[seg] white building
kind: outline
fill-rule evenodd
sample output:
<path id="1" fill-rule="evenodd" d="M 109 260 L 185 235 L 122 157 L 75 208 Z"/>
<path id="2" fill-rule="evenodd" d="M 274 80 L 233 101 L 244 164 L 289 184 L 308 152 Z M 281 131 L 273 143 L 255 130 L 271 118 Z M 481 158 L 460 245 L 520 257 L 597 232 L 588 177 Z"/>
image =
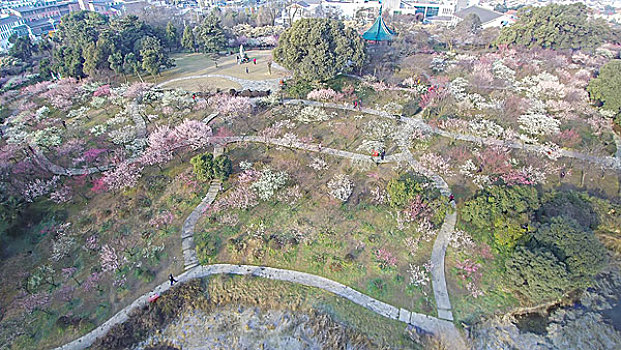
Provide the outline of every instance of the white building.
<path id="1" fill-rule="evenodd" d="M 452 23 L 457 23 L 472 14 L 476 14 L 480 18 L 482 27 L 484 29 L 492 27 L 501 27 L 513 23 L 514 19 L 509 15 L 501 13 L 488 9 L 477 6 L 471 6 L 458 11 L 454 15 L 454 22 Z"/>

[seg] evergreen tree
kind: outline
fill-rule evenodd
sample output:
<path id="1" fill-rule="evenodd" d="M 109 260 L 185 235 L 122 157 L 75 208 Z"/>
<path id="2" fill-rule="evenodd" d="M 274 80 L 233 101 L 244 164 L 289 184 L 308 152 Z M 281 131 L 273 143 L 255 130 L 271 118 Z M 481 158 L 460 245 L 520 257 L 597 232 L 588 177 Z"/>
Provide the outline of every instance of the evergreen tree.
<path id="1" fill-rule="evenodd" d="M 165 35 L 167 44 L 170 49 L 177 49 L 178 47 L 178 42 L 179 38 L 178 37 L 177 28 L 174 26 L 172 22 L 168 22 Z"/>
<path id="2" fill-rule="evenodd" d="M 556 49 L 570 49 L 574 50 L 587 49 L 594 49 L 610 38 L 611 31 L 610 27 L 603 19 L 594 17 L 589 9 L 582 3 L 575 3 L 570 5 L 551 4 L 543 7 L 526 7 L 519 10 L 518 14 L 519 20 L 510 26 L 504 27 L 497 40 L 497 44 L 513 44 L 528 47 L 538 47 Z"/>
<path id="3" fill-rule="evenodd" d="M 144 38 L 142 42 L 142 49 L 140 50 L 142 69 L 146 71 L 151 74 L 154 79 L 157 74 L 159 74 L 161 66 L 165 63 L 165 60 L 162 51 L 161 45 L 159 39 L 149 36 Z"/>
<path id="4" fill-rule="evenodd" d="M 227 41 L 224 30 L 221 26 L 218 18 L 214 13 L 205 18 L 203 22 L 197 27 L 197 38 L 204 53 L 216 53 L 225 48 L 228 42 Z"/>
<path id="5" fill-rule="evenodd" d="M 183 32 L 181 44 L 184 48 L 193 52 L 195 51 L 196 47 L 195 37 L 192 28 L 188 26 L 186 26 Z"/>
<path id="6" fill-rule="evenodd" d="M 616 117 L 615 120 L 617 124 L 621 126 L 621 60 L 612 60 L 601 67 L 597 78 L 590 81 L 587 89 L 592 99 L 602 104 L 602 108 L 609 110 L 615 113 Z"/>
<path id="7" fill-rule="evenodd" d="M 280 36 L 278 47 L 274 51 L 274 57 L 276 61 L 294 72 L 297 77 L 307 80 L 321 81 L 331 79 L 339 73 L 347 73 L 361 66 L 365 60 L 364 43 L 358 34 L 352 28 L 346 28 L 342 22 L 328 19 L 301 19 L 296 22 Z"/>

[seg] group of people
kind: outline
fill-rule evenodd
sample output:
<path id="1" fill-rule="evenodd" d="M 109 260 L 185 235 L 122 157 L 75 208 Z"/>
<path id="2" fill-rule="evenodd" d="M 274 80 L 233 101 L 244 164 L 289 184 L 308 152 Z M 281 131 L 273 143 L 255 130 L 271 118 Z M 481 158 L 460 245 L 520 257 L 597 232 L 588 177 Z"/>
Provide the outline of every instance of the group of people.
<path id="1" fill-rule="evenodd" d="M 250 60 L 247 55 L 243 54 L 245 55 L 242 57 L 239 55 L 236 56 L 236 60 L 238 65 L 241 65 L 242 63 L 246 63 L 250 61 Z M 257 59 L 253 57 L 252 61 L 255 66 L 257 63 Z M 249 72 L 249 70 L 247 66 L 246 65 L 245 70 L 246 74 L 250 73 Z"/>
<path id="2" fill-rule="evenodd" d="M 354 108 L 359 109 L 362 107 L 361 102 L 360 100 L 354 100 L 353 103 Z"/>
<path id="3" fill-rule="evenodd" d="M 372 156 L 374 160 L 377 160 L 377 156 L 378 157 L 382 160 L 386 159 L 385 158 L 386 152 L 383 148 L 381 151 L 373 150 L 372 151 Z"/>

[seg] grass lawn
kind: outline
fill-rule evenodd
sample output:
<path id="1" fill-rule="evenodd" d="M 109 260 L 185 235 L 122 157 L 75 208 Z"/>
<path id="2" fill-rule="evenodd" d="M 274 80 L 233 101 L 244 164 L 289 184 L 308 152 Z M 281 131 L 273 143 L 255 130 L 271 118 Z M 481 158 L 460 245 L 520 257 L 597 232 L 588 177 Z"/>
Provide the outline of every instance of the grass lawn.
<path id="1" fill-rule="evenodd" d="M 183 89 L 187 91 L 211 91 L 219 89 L 222 90 L 234 89 L 238 90 L 241 89 L 241 85 L 237 83 L 227 79 L 223 78 L 194 78 L 196 79 L 191 79 L 176 81 L 170 83 L 165 85 L 166 88 L 179 88 Z"/>
<path id="2" fill-rule="evenodd" d="M 216 68 L 213 61 L 207 56 L 201 53 L 192 53 L 174 54 L 171 56 L 175 61 L 177 67 L 163 71 L 160 76 L 156 77 L 155 83 L 161 83 L 172 79 L 209 74 L 217 74 L 231 76 L 243 79 L 252 80 L 278 79 L 286 77 L 288 73 L 273 66 L 271 75 L 269 74 L 267 66 L 267 57 L 271 57 L 271 50 L 262 51 L 259 50 L 246 52 L 252 62 L 246 63 L 239 66 L 236 62 L 236 54 L 221 57 L 218 61 L 218 67 Z M 145 81 L 152 82 L 153 80 L 148 76 L 142 76 Z M 135 75 L 129 78 L 134 81 L 139 80 Z M 249 74 L 245 74 L 245 67 L 249 67 Z M 257 63 L 255 66 L 252 61 L 256 57 Z"/>

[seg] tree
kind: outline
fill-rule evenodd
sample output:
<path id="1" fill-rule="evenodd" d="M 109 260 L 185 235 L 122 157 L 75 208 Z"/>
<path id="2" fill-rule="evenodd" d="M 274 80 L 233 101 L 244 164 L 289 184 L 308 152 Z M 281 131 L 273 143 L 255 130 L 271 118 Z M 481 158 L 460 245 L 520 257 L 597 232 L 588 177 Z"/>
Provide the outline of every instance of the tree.
<path id="1" fill-rule="evenodd" d="M 181 43 L 182 47 L 191 51 L 195 51 L 196 50 L 196 46 L 195 37 L 192 28 L 188 26 L 187 25 L 184 29 Z"/>
<path id="2" fill-rule="evenodd" d="M 141 76 L 140 73 L 141 66 L 134 53 L 128 53 L 125 57 L 123 63 L 123 71 L 126 73 L 132 73 L 138 75 L 138 76 L 142 83 L 144 81 Z"/>
<path id="3" fill-rule="evenodd" d="M 211 153 L 203 153 L 205 154 L 195 156 L 191 160 L 194 170 L 194 172 L 199 180 L 206 181 L 216 178 L 225 179 L 229 176 L 232 171 L 232 164 L 226 155 L 220 155 L 214 159 L 213 154 Z"/>
<path id="4" fill-rule="evenodd" d="M 533 234 L 527 244 L 517 247 L 505 264 L 507 271 L 507 280 L 511 288 L 532 302 L 536 303 L 561 297 L 570 290 L 587 287 L 603 267 L 606 260 L 606 252 L 602 245 L 590 230 L 582 228 L 572 219 L 556 217 Z"/>
<path id="5" fill-rule="evenodd" d="M 151 74 L 155 80 L 155 76 L 159 74 L 161 66 L 165 63 L 165 57 L 163 54 L 159 39 L 149 36 L 144 38 L 142 42 L 142 50 L 141 48 L 140 53 L 142 60 L 142 69 L 146 71 Z"/>
<path id="6" fill-rule="evenodd" d="M 211 15 L 207 16 L 201 24 L 196 28 L 197 32 L 197 38 L 201 45 L 204 53 L 216 53 L 226 47 L 228 42 L 223 29 L 217 16 L 212 13 Z"/>
<path id="7" fill-rule="evenodd" d="M 598 76 L 589 82 L 587 89 L 592 99 L 601 103 L 603 108 L 611 111 L 615 113 L 617 124 L 621 125 L 621 60 L 612 60 L 601 67 Z"/>
<path id="8" fill-rule="evenodd" d="M 29 36 L 17 36 L 17 34 L 13 34 L 9 39 L 12 44 L 9 50 L 9 55 L 20 59 L 24 61 L 30 60 L 35 49 L 35 47 L 32 43 Z"/>
<path id="9" fill-rule="evenodd" d="M 524 296 L 529 300 L 536 303 L 547 300 L 560 298 L 567 287 L 567 273 L 565 265 L 556 258 L 550 251 L 543 249 L 530 250 L 520 245 L 515 251 L 509 260 L 505 263 L 506 271 L 506 277 L 511 287 L 520 294 Z"/>
<path id="10" fill-rule="evenodd" d="M 331 79 L 339 73 L 347 73 L 361 66 L 365 60 L 364 44 L 361 38 L 353 29 L 345 27 L 341 21 L 325 19 L 302 19 L 297 21 L 281 35 L 278 46 L 274 51 L 274 57 L 276 61 L 294 72 L 295 76 L 302 79 L 320 81 Z"/>
<path id="11" fill-rule="evenodd" d="M 45 80 L 50 80 L 52 77 L 52 69 L 51 62 L 49 58 L 43 58 L 39 63 L 39 77 Z"/>
<path id="12" fill-rule="evenodd" d="M 177 29 L 173 24 L 172 22 L 168 22 L 167 26 L 166 27 L 166 38 L 167 44 L 171 49 L 173 48 L 177 49 L 178 47 L 178 40 L 179 40 L 178 36 Z"/>
<path id="13" fill-rule="evenodd" d="M 550 222 L 539 229 L 534 235 L 530 245 L 536 247 L 544 247 L 552 252 L 558 260 L 564 263 L 567 269 L 572 287 L 586 287 L 592 279 L 603 267 L 606 260 L 606 252 L 603 246 L 598 240 L 590 229 L 580 226 L 573 218 L 563 217 L 554 217 Z"/>
<path id="14" fill-rule="evenodd" d="M 457 40 L 464 44 L 472 44 L 482 29 L 482 23 L 480 17 L 473 12 L 465 17 L 462 21 L 457 24 L 452 32 L 452 37 Z"/>
<path id="15" fill-rule="evenodd" d="M 110 67 L 117 75 L 122 73 L 125 78 L 125 76 L 123 68 L 123 58 L 122 54 L 118 51 L 117 51 L 113 53 L 108 57 L 108 62 Z"/>
<path id="16" fill-rule="evenodd" d="M 582 3 L 575 3 L 570 5 L 563 5 L 553 4 L 542 7 L 526 7 L 519 10 L 518 14 L 519 20 L 515 23 L 502 29 L 497 41 L 498 44 L 513 44 L 529 47 L 538 47 L 556 49 L 570 49 L 574 50 L 587 49 L 594 49 L 610 38 L 611 31 L 610 27 L 603 19 L 594 17 L 591 11 Z"/>

